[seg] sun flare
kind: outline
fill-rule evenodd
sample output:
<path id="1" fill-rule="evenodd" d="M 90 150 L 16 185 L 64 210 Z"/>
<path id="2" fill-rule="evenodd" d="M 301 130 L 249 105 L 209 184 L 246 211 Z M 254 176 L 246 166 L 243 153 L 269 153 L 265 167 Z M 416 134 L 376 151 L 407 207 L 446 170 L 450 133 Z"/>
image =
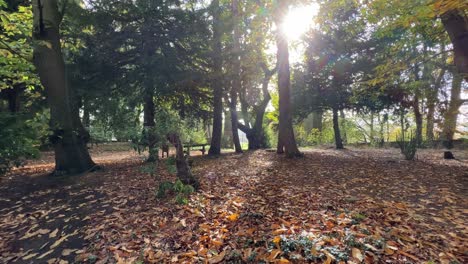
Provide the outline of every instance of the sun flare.
<path id="1" fill-rule="evenodd" d="M 296 7 L 291 9 L 288 14 L 282 26 L 282 29 L 285 33 L 288 40 L 292 41 L 299 40 L 305 32 L 306 33 L 314 24 L 314 18 L 317 14 L 319 10 L 319 5 L 316 3 L 308 5 Z"/>

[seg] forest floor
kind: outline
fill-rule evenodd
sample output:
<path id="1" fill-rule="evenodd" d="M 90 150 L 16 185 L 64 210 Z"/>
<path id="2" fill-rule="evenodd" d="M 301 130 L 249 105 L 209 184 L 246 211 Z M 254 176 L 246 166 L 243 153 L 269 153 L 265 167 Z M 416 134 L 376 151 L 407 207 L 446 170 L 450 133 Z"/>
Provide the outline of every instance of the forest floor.
<path id="1" fill-rule="evenodd" d="M 110 150 L 100 147 L 92 151 L 94 160 L 104 168 L 100 171 L 70 178 L 52 178 L 46 175 L 54 168 L 51 153 L 45 153 L 42 159 L 10 173 L 0 181 L 0 263 L 274 263 L 467 263 L 468 229 L 468 151 L 453 151 L 458 160 L 443 160 L 441 150 L 421 150 L 416 161 L 404 161 L 396 149 L 349 149 L 341 151 L 330 149 L 317 149 L 305 150 L 305 157 L 291 160 L 265 150 L 235 154 L 229 153 L 217 158 L 194 156 L 193 171 L 201 179 L 201 190 L 191 195 L 188 205 L 178 205 L 172 196 L 162 199 L 156 198 L 155 191 L 160 182 L 176 178 L 164 169 L 155 178 L 144 172 L 142 157 L 125 148 Z"/>

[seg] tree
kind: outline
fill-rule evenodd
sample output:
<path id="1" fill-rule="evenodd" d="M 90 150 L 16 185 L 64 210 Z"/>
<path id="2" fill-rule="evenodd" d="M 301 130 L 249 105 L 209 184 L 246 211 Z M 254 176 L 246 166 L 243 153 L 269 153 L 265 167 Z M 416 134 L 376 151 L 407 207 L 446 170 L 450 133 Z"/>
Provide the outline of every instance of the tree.
<path id="1" fill-rule="evenodd" d="M 73 111 L 72 91 L 67 82 L 65 74 L 65 65 L 62 55 L 59 29 L 64 14 L 59 12 L 57 0 L 42 1 L 40 0 L 33 0 L 33 11 L 34 21 L 33 36 L 36 42 L 34 49 L 34 63 L 37 69 L 41 82 L 45 89 L 50 109 L 51 127 L 53 133 L 50 138 L 54 146 L 55 156 L 55 174 L 73 174 L 85 172 L 97 168 L 89 154 L 86 145 L 86 139 L 87 135 L 83 128 L 77 111 Z"/>
<path id="2" fill-rule="evenodd" d="M 456 131 L 457 121 L 458 116 L 460 107 L 466 100 L 461 99 L 460 94 L 462 86 L 463 80 L 462 76 L 455 70 L 452 70 L 452 74 L 453 76 L 450 94 L 450 101 L 447 109 L 444 115 L 444 121 L 442 130 L 441 135 L 442 142 L 445 147 L 449 149 L 453 147 L 453 138 Z"/>
<path id="3" fill-rule="evenodd" d="M 221 41 L 222 35 L 220 0 L 213 0 L 211 3 L 211 10 L 213 19 L 212 24 L 213 30 L 212 49 L 213 71 L 212 90 L 213 88 L 213 129 L 210 147 L 209 151 L 209 155 L 219 155 L 221 152 L 222 124 L 222 119 L 223 107 L 222 103 L 223 93 L 222 70 L 222 45 Z"/>
<path id="4" fill-rule="evenodd" d="M 290 78 L 289 51 L 288 42 L 282 27 L 289 8 L 289 4 L 287 0 L 279 0 L 275 9 L 274 18 L 277 29 L 276 37 L 277 49 L 278 77 L 279 101 L 279 123 L 277 153 L 285 153 L 287 157 L 291 157 L 300 156 L 301 154 L 298 149 L 294 134 L 292 123 L 292 111 L 291 106 L 290 85 L 291 87 Z"/>
<path id="5" fill-rule="evenodd" d="M 457 68 L 460 74 L 463 74 L 465 79 L 468 80 L 468 17 L 466 13 L 466 9 L 468 5 L 462 3 L 463 1 L 437 1 L 434 5 L 437 9 L 443 9 L 438 11 L 442 13 L 440 16 L 445 29 L 449 36 L 453 46 L 454 54 L 454 61 Z M 453 8 L 453 4 L 448 2 L 455 2 L 455 8 Z"/>
<path id="6" fill-rule="evenodd" d="M 245 122 L 245 125 L 239 123 L 239 128 L 245 133 L 249 143 L 249 149 L 252 150 L 263 148 L 267 146 L 267 142 L 265 142 L 265 138 L 263 126 L 263 122 L 266 110 L 271 98 L 270 92 L 268 90 L 269 83 L 272 77 L 276 72 L 276 67 L 270 70 L 264 63 L 259 64 L 263 70 L 264 74 L 263 80 L 261 85 L 263 98 L 260 103 L 254 106 L 254 114 L 255 118 L 253 126 L 251 128 L 248 122 L 248 119 L 244 118 Z M 247 105 L 246 99 L 242 103 L 245 105 Z"/>
<path id="7" fill-rule="evenodd" d="M 241 86 L 241 64 L 240 55 L 241 47 L 240 40 L 241 36 L 240 27 L 240 23 L 239 4 L 237 0 L 232 0 L 231 6 L 232 10 L 233 22 L 233 56 L 234 54 L 233 63 L 233 77 L 231 85 L 230 98 L 230 107 L 231 121 L 232 125 L 231 127 L 233 138 L 234 145 L 236 153 L 242 153 L 242 149 L 240 143 L 238 131 L 238 116 L 237 112 L 238 94 L 240 90 Z"/>

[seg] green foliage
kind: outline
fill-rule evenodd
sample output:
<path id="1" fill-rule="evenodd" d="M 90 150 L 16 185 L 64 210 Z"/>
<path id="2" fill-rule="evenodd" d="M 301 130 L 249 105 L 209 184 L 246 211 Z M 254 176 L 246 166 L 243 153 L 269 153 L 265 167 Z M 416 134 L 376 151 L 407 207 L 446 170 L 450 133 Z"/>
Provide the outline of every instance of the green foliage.
<path id="1" fill-rule="evenodd" d="M 189 197 L 191 193 L 195 192 L 195 190 L 192 185 L 187 185 L 183 184 L 179 179 L 174 182 L 174 183 L 166 181 L 161 183 L 156 193 L 156 197 L 161 198 L 163 198 L 167 196 L 168 192 L 171 192 L 175 194 L 175 202 L 179 204 L 187 204 L 188 202 L 188 197 Z"/>
<path id="2" fill-rule="evenodd" d="M 25 88 L 32 89 L 40 83 L 34 71 L 34 67 L 32 61 L 32 47 L 31 43 L 32 21 L 32 11 L 31 6 L 19 6 L 17 11 L 12 11 L 1 8 L 0 11 L 0 90 L 10 88 L 21 83 Z M 6 7 L 5 3 L 2 4 Z"/>
<path id="3" fill-rule="evenodd" d="M 157 179 L 158 177 L 158 170 L 157 172 L 158 167 L 158 163 L 156 162 L 150 162 L 146 165 L 141 167 L 140 170 L 142 173 L 146 173 L 150 175 L 153 178 Z"/>
<path id="4" fill-rule="evenodd" d="M 168 172 L 172 174 L 176 174 L 177 173 L 176 162 L 176 158 L 172 156 L 170 157 L 168 157 L 165 161 Z"/>
<path id="5" fill-rule="evenodd" d="M 18 167 L 23 165 L 26 159 L 38 157 L 39 153 L 38 149 L 39 145 L 39 141 L 37 139 L 37 131 L 38 127 L 36 123 L 30 120 L 27 120 L 24 116 L 5 113 L 0 113 L 0 127 L 2 128 L 0 131 L 0 176 L 6 173 L 14 167 Z"/>
<path id="6" fill-rule="evenodd" d="M 401 152 L 404 156 L 406 160 L 414 160 L 417 151 L 418 143 L 416 138 L 413 134 L 415 133 L 411 133 L 410 136 L 409 141 L 407 141 L 401 136 L 397 142 L 400 148 Z"/>

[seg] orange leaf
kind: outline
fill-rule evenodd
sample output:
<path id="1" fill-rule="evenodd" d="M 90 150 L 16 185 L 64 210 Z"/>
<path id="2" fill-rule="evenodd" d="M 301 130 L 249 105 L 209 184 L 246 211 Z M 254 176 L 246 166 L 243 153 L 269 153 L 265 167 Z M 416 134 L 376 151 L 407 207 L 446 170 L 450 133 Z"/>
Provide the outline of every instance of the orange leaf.
<path id="1" fill-rule="evenodd" d="M 274 243 L 278 245 L 281 240 L 282 239 L 278 236 L 276 236 L 275 238 L 274 236 L 273 243 Z"/>
<path id="2" fill-rule="evenodd" d="M 279 228 L 281 229 L 274 230 L 272 233 L 275 235 L 283 234 L 283 233 L 287 232 L 287 229 L 285 228 Z"/>
<path id="3" fill-rule="evenodd" d="M 229 220 L 232 221 L 237 221 L 239 217 L 239 214 L 235 213 L 233 214 L 232 214 L 229 216 L 228 217 Z"/>
<path id="4" fill-rule="evenodd" d="M 222 246 L 223 244 L 223 242 L 218 240 L 212 240 L 211 243 L 215 246 Z"/>

